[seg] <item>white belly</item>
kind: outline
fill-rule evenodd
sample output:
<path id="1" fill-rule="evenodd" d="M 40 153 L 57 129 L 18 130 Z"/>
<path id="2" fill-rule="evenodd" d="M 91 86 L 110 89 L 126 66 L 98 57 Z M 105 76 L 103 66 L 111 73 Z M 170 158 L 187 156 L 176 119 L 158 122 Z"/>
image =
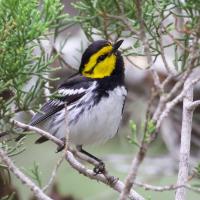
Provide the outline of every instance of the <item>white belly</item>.
<path id="1" fill-rule="evenodd" d="M 93 107 L 87 109 L 82 112 L 78 118 L 75 123 L 69 123 L 69 138 L 70 142 L 76 145 L 85 145 L 97 143 L 101 143 L 105 142 L 116 134 L 121 120 L 122 112 L 123 107 L 126 94 L 127 93 L 124 87 L 118 87 L 109 92 L 109 97 L 104 97 Z M 59 127 L 57 132 L 55 136 L 59 138 L 63 138 L 66 133 L 66 124 L 62 123 Z M 68 121 L 75 118 L 75 114 L 72 109 L 67 113 L 67 117 Z M 62 114 L 64 117 L 64 109 Z M 82 109 L 79 107 L 75 109 Z"/>

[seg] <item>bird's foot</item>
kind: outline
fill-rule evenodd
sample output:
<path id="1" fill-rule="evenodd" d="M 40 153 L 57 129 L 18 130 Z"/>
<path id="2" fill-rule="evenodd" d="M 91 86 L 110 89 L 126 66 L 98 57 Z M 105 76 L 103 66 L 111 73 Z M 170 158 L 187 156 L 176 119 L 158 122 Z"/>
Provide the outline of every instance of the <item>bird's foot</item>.
<path id="1" fill-rule="evenodd" d="M 107 181 L 109 185 L 113 185 L 120 179 L 113 176 L 108 175 L 107 171 L 106 170 L 105 165 L 101 160 L 94 168 L 93 170 L 96 176 L 98 174 L 103 174 L 107 180 Z"/>
<path id="2" fill-rule="evenodd" d="M 118 183 L 116 182 L 120 179 L 113 176 L 108 176 L 110 177 L 106 177 L 109 185 L 115 185 L 113 184 Z"/>
<path id="3" fill-rule="evenodd" d="M 101 160 L 94 168 L 93 170 L 96 175 L 99 174 L 104 174 L 105 172 L 105 165 Z"/>

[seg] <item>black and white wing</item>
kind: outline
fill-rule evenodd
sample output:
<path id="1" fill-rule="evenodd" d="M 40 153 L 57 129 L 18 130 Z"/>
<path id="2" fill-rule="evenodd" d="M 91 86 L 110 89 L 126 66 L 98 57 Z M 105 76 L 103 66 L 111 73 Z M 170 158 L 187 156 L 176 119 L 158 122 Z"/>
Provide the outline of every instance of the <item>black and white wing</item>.
<path id="1" fill-rule="evenodd" d="M 42 122 L 43 122 L 53 115 L 61 110 L 67 105 L 67 106 L 75 102 L 85 95 L 87 91 L 87 90 L 92 84 L 92 83 L 91 79 L 85 77 L 80 75 L 75 75 L 59 86 L 58 90 L 59 96 L 54 99 L 50 100 L 42 106 L 42 107 L 39 113 L 35 114 L 31 120 L 30 125 L 34 126 L 38 125 Z M 36 142 L 36 143 L 40 143 L 46 141 L 47 139 L 43 137 L 40 137 Z"/>
<path id="2" fill-rule="evenodd" d="M 40 109 L 41 112 L 36 114 L 32 119 L 30 123 L 32 126 L 39 124 L 39 123 L 44 121 L 53 115 L 61 110 L 65 107 L 65 103 L 67 105 L 69 105 L 75 102 L 85 95 L 86 91 L 91 85 L 92 84 L 90 79 L 87 78 L 80 75 L 76 75 L 67 80 L 67 82 L 63 83 L 58 89 L 59 96 L 57 98 L 50 100 L 42 106 L 41 111 Z"/>

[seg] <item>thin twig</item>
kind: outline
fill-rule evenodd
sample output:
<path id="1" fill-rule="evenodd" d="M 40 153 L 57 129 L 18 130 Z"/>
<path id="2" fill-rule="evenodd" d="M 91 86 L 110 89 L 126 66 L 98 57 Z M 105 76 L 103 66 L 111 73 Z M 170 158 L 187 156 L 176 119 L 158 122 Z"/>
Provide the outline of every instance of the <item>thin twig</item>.
<path id="1" fill-rule="evenodd" d="M 38 198 L 40 200 L 53 200 L 45 194 L 37 185 L 22 172 L 19 169 L 6 154 L 3 149 L 0 148 L 0 157 L 2 162 L 5 163 L 5 164 L 14 175 L 24 184 L 33 192 L 34 196 Z"/>
<path id="2" fill-rule="evenodd" d="M 173 190 L 177 190 L 179 188 L 185 188 L 192 191 L 200 193 L 200 188 L 196 188 L 191 186 L 192 185 L 186 184 L 176 185 L 176 184 L 161 186 L 157 186 L 144 183 L 143 183 L 136 181 L 135 180 L 134 184 L 145 189 L 146 190 L 150 190 L 160 192 Z"/>
<path id="3" fill-rule="evenodd" d="M 162 90 L 160 80 L 157 72 L 152 68 L 153 62 L 152 55 L 151 55 L 149 42 L 146 36 L 145 29 L 145 25 L 144 20 L 142 14 L 142 1 L 140 0 L 136 0 L 135 3 L 137 10 L 136 8 L 137 13 L 137 17 L 139 22 L 140 28 L 140 33 L 138 37 L 139 37 L 142 42 L 142 43 L 144 47 L 144 51 L 145 55 L 147 58 L 148 67 L 146 68 L 151 68 L 150 71 L 152 75 L 154 82 L 155 87 L 160 91 L 162 92 Z"/>
<path id="4" fill-rule="evenodd" d="M 48 182 L 43 188 L 42 190 L 45 191 L 51 186 L 56 176 L 58 169 L 63 161 L 64 160 L 64 156 L 61 156 L 57 162 L 51 174 L 50 178 Z"/>
<path id="5" fill-rule="evenodd" d="M 125 185 L 124 189 L 120 195 L 120 200 L 126 200 L 129 193 L 133 185 L 136 178 L 139 167 L 143 160 L 146 154 L 147 148 L 148 150 L 148 144 L 144 141 L 144 137 L 143 140 L 138 152 L 137 153 L 135 157 L 132 161 L 130 170 L 125 180 Z M 140 38 L 144 47 L 144 52 L 147 58 L 148 67 L 152 67 L 153 63 L 152 56 L 150 51 L 150 47 L 149 42 L 146 36 L 145 31 L 145 27 L 144 20 L 142 14 L 142 2 L 141 0 L 137 0 L 135 1 L 136 9 L 137 13 L 136 13 L 140 27 L 140 33 L 138 37 Z M 154 69 L 151 68 L 151 72 L 154 82 L 155 87 L 157 88 L 159 92 L 163 92 L 162 91 L 161 85 L 159 77 L 157 73 Z"/>
<path id="6" fill-rule="evenodd" d="M 171 184 L 173 185 L 160 186 L 156 186 L 144 183 L 143 183 L 136 181 L 135 180 L 134 184 L 145 189 L 146 190 L 150 190 L 160 192 L 166 191 L 175 190 L 179 188 L 186 187 L 186 185 L 175 185 Z"/>
<path id="7" fill-rule="evenodd" d="M 40 133 L 40 135 L 46 137 L 51 141 L 58 145 L 58 146 L 62 146 L 64 145 L 63 141 L 60 140 L 54 136 L 48 133 L 48 132 L 36 127 L 28 125 L 13 119 L 11 119 L 10 122 L 15 124 L 16 126 L 26 130 L 29 131 L 34 131 L 38 133 Z"/>
<path id="8" fill-rule="evenodd" d="M 69 131 L 68 127 L 67 112 L 67 106 L 65 103 L 65 121 L 66 127 L 65 138 L 64 136 L 65 140 L 65 144 L 64 142 L 65 147 L 61 156 L 57 162 L 55 167 L 47 184 L 43 189 L 43 191 L 46 191 L 52 184 L 56 176 L 57 172 L 58 169 L 65 158 L 67 153 L 67 151 L 69 147 L 68 144 L 69 146 Z"/>
<path id="9" fill-rule="evenodd" d="M 67 109 L 67 105 L 65 102 L 65 127 L 66 125 L 65 138 L 64 136 L 65 140 L 65 146 L 64 153 L 65 155 L 67 151 L 69 146 L 69 134 L 68 119 Z"/>
<path id="10" fill-rule="evenodd" d="M 106 17 L 109 18 L 113 19 L 120 20 L 127 29 L 133 34 L 138 36 L 139 34 L 133 27 L 129 20 L 124 16 L 120 16 L 108 14 L 106 14 Z M 102 13 L 98 13 L 101 15 L 102 15 Z"/>
<path id="11" fill-rule="evenodd" d="M 154 117 L 154 121 L 156 121 L 156 130 L 158 130 L 160 128 L 162 120 L 166 117 L 167 117 L 169 113 L 174 106 L 181 101 L 182 101 L 183 97 L 187 91 L 184 88 L 181 93 L 177 96 L 170 102 L 168 102 L 176 93 L 178 91 L 185 81 L 193 71 L 193 70 L 196 60 L 199 56 L 198 49 L 198 38 L 196 38 L 195 40 L 194 38 L 191 48 L 191 53 L 187 61 L 187 68 L 186 72 L 182 75 L 181 79 L 175 85 L 172 89 L 170 93 L 164 97 L 165 96 L 161 97 L 161 98 L 157 109 L 161 109 L 159 111 L 159 115 L 156 111 L 154 114 L 156 113 L 157 115 L 155 119 Z M 199 80 L 198 78 L 191 82 L 192 85 L 196 84 Z M 161 108 L 162 105 L 162 110 Z"/>
<path id="12" fill-rule="evenodd" d="M 191 81 L 181 92 L 178 96 L 171 101 L 167 103 L 165 108 L 157 121 L 156 126 L 156 130 L 158 130 L 159 129 L 164 118 L 166 118 L 171 110 L 173 109 L 175 105 L 182 101 L 184 96 L 189 88 L 193 85 L 194 85 L 198 82 L 200 81 L 200 77 L 198 78 L 197 78 Z"/>
<path id="13" fill-rule="evenodd" d="M 173 75 L 174 74 L 170 67 L 169 66 L 169 65 L 166 59 L 165 54 L 163 43 L 163 39 L 162 34 L 163 36 L 162 31 L 162 29 L 164 25 L 163 24 L 163 20 L 162 20 L 161 21 L 160 26 L 158 28 L 159 40 L 160 50 L 160 54 L 164 64 L 165 68 L 167 71 L 169 73 Z M 163 15 L 159 17 L 161 17 L 161 19 L 165 18 L 164 17 L 162 12 L 160 12 L 160 15 Z M 157 0 L 155 2 L 158 8 L 159 8 L 159 2 L 158 4 Z"/>
<path id="14" fill-rule="evenodd" d="M 131 64 L 135 67 L 141 70 L 143 69 L 143 68 L 136 64 L 127 56 L 126 58 L 130 64 Z"/>
<path id="15" fill-rule="evenodd" d="M 53 171 L 52 172 L 51 176 L 47 184 L 43 189 L 43 191 L 46 191 L 52 184 L 56 176 L 57 171 L 61 164 L 65 158 L 67 153 L 67 151 L 69 147 L 69 130 L 68 126 L 67 113 L 67 106 L 65 103 L 65 123 L 66 127 L 65 131 L 66 130 L 64 138 L 65 138 L 65 142 L 64 143 L 65 147 L 64 148 L 61 156 L 57 162 L 55 167 Z"/>
<path id="16" fill-rule="evenodd" d="M 148 146 L 147 145 L 143 143 L 140 148 L 138 153 L 136 155 L 131 164 L 131 167 L 129 172 L 125 180 L 125 185 L 124 189 L 120 195 L 120 200 L 126 200 L 129 193 L 133 185 L 136 178 L 139 167 L 144 158 L 146 154 L 147 148 Z"/>
<path id="17" fill-rule="evenodd" d="M 75 158 L 70 148 L 67 150 L 66 157 L 66 158 L 70 165 L 76 170 L 80 173 L 91 179 L 99 181 L 109 186 L 120 193 L 121 193 L 124 188 L 125 187 L 123 182 L 114 177 L 107 174 L 106 176 L 101 174 L 98 174 L 98 175 L 91 170 L 88 169 L 82 164 L 77 160 Z M 53 136 L 49 133 L 38 128 L 16 121 L 17 120 L 12 120 L 11 122 L 15 124 L 17 126 L 24 129 L 34 131 L 42 136 L 44 136 L 56 144 L 60 146 L 63 146 L 64 144 L 62 141 L 57 138 Z M 144 200 L 144 198 L 133 190 L 131 190 L 129 194 L 129 199 L 134 200 Z M 85 158 L 81 153 L 79 154 L 79 152 L 76 152 L 76 155 L 80 155 L 79 156 L 82 160 L 88 161 L 83 158 Z M 115 181 L 110 181 L 113 180 Z"/>
<path id="18" fill-rule="evenodd" d="M 190 108 L 193 109 L 198 108 L 196 107 L 200 106 L 200 100 L 195 100 L 197 101 L 192 101 L 194 102 L 190 103 Z"/>
<path id="19" fill-rule="evenodd" d="M 196 52 L 198 40 L 194 40 L 191 48 L 193 53 L 192 52 L 189 59 L 188 57 L 187 66 L 188 66 L 186 71 L 182 74 L 179 81 L 177 81 L 177 82 L 168 94 L 166 96 L 165 94 L 161 96 L 157 107 L 155 112 L 154 113 L 153 117 L 153 121 L 155 121 L 157 125 L 156 124 L 157 129 L 155 130 L 158 130 L 161 125 L 161 121 L 166 117 L 168 116 L 169 112 L 174 106 L 182 100 L 183 96 L 183 94 L 180 94 L 182 97 L 180 96 L 175 97 L 171 102 L 175 103 L 176 104 L 172 104 L 169 102 L 172 97 L 176 95 L 178 91 L 183 85 L 185 81 L 193 71 L 194 69 L 194 65 L 196 61 L 196 60 L 199 56 L 199 54 L 200 53 Z M 162 84 L 161 87 L 164 91 L 164 88 Z M 168 109 L 170 108 L 170 110 Z"/>
<path id="20" fill-rule="evenodd" d="M 166 32 L 168 36 L 172 39 L 173 42 L 174 40 L 174 43 L 177 43 L 175 44 L 183 50 L 189 52 L 187 53 L 191 53 L 190 50 L 191 49 L 186 48 L 179 40 L 175 38 L 173 34 L 169 32 L 165 26 L 163 26 L 164 31 Z"/>
<path id="21" fill-rule="evenodd" d="M 83 165 L 75 159 L 72 153 L 68 151 L 67 153 L 67 157 L 66 158 L 71 166 L 85 176 L 90 178 L 101 182 L 109 186 L 120 193 L 121 193 L 124 188 L 124 183 L 115 178 L 115 177 L 107 175 L 107 177 L 101 174 L 96 175 L 93 171 L 94 170 L 86 169 L 84 165 Z M 140 195 L 134 191 L 132 190 L 131 190 L 128 197 L 132 200 L 144 200 L 144 198 Z M 108 180 L 111 179 L 111 181 Z M 112 181 L 113 180 L 115 181 Z"/>
<path id="22" fill-rule="evenodd" d="M 177 185 L 184 184 L 186 183 L 188 179 L 189 169 L 190 148 L 191 135 L 192 127 L 193 108 L 192 110 L 189 105 L 193 100 L 193 85 L 189 83 L 191 82 L 190 78 L 188 78 L 184 85 L 184 88 L 188 88 L 187 89 L 184 96 L 183 103 L 183 117 L 182 121 L 181 138 L 180 156 L 179 169 L 178 177 L 177 181 Z M 178 188 L 176 192 L 176 200 L 185 200 L 186 198 L 186 189 L 182 187 L 183 188 Z"/>

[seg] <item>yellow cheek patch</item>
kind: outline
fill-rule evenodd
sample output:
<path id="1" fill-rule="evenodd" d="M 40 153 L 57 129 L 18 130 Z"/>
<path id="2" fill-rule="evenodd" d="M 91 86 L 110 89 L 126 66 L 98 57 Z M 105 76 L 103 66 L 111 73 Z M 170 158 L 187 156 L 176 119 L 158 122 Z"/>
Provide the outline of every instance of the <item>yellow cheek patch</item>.
<path id="1" fill-rule="evenodd" d="M 91 56 L 87 64 L 85 64 L 83 72 L 88 71 L 89 71 L 94 67 L 97 62 L 98 57 L 105 54 L 110 52 L 112 50 L 112 46 L 110 45 L 105 47 L 104 47 L 93 55 Z"/>
<path id="2" fill-rule="evenodd" d="M 111 75 L 111 74 L 115 68 L 116 60 L 116 56 L 112 54 L 112 55 L 108 57 L 104 60 L 98 63 L 95 67 L 92 74 L 87 73 L 83 72 L 83 75 L 87 77 L 94 78 L 101 78 Z"/>
<path id="3" fill-rule="evenodd" d="M 110 45 L 105 47 L 104 47 L 96 53 L 90 57 L 90 58 L 87 64 L 85 64 L 84 69 L 83 68 L 82 74 L 87 77 L 94 78 L 102 78 L 111 74 L 115 67 L 116 60 L 116 56 L 112 54 L 112 55 L 109 56 L 102 61 L 98 63 L 97 62 L 97 58 L 98 60 L 99 56 L 106 54 L 112 51 L 112 46 Z M 88 72 L 93 69 L 94 68 L 93 72 L 91 74 L 89 73 Z"/>

